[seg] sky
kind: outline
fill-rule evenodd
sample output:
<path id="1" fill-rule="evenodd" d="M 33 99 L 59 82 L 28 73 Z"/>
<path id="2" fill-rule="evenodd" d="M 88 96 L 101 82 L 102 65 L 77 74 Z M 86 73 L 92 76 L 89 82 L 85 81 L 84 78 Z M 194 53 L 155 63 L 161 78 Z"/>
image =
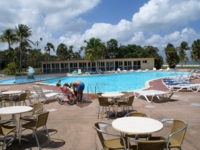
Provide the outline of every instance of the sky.
<path id="1" fill-rule="evenodd" d="M 120 45 L 134 44 L 144 46 L 150 45 L 158 48 L 161 55 L 164 56 L 163 51 L 167 44 L 170 43 L 177 47 L 179 46 L 182 41 L 187 41 L 190 47 L 194 40 L 200 39 L 200 0 L 33 0 L 16 0 L 12 1 L 2 0 L 0 2 L 1 9 L 0 10 L 0 35 L 5 30 L 9 28 L 14 28 L 20 24 L 24 24 L 31 28 L 33 34 L 29 39 L 33 41 L 33 42 L 40 41 L 39 46 L 44 53 L 44 48 L 47 42 L 51 42 L 56 48 L 61 42 L 68 46 L 73 45 L 74 47 L 73 51 L 78 51 L 81 46 L 85 46 L 84 40 L 88 40 L 93 37 L 95 38 L 99 38 L 105 43 L 111 39 L 116 39 Z M 0 43 L 0 51 L 8 48 L 7 43 Z M 53 55 L 56 53 L 51 50 L 51 54 Z M 39 41 L 41 37 L 43 40 Z"/>

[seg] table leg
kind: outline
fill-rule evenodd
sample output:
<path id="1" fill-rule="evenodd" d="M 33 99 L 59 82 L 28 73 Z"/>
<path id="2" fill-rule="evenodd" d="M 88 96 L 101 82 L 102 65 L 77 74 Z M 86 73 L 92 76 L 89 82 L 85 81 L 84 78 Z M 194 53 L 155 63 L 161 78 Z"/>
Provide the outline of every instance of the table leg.
<path id="1" fill-rule="evenodd" d="M 11 143 L 16 140 L 20 141 L 19 142 L 20 147 L 21 145 L 21 140 L 28 142 L 30 140 L 23 138 L 21 138 L 21 127 L 20 120 L 19 119 L 16 119 L 16 115 L 14 114 L 12 114 L 12 119 L 14 120 L 14 124 L 16 127 L 16 129 L 15 134 L 13 139 L 8 142 Z M 21 118 L 21 113 L 20 116 Z M 18 120 L 18 123 L 17 121 Z"/>

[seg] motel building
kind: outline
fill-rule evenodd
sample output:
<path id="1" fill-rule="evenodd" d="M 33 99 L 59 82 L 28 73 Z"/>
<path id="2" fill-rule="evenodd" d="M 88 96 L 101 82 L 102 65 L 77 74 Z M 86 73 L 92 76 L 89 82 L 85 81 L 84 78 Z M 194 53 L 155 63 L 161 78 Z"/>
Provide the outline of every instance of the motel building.
<path id="1" fill-rule="evenodd" d="M 98 62 L 92 62 L 89 60 L 82 59 L 64 60 L 41 61 L 42 67 L 42 72 L 45 73 L 67 73 L 71 72 L 76 71 L 80 68 L 82 72 L 84 72 L 88 70 L 92 71 L 96 71 L 96 67 L 97 68 L 103 71 L 110 71 L 117 70 L 117 68 L 120 68 L 120 70 L 128 70 L 126 71 L 132 70 L 136 70 L 140 69 L 143 70 L 147 69 L 151 70 L 154 68 L 155 64 L 155 58 L 113 58 L 109 59 L 99 59 Z"/>

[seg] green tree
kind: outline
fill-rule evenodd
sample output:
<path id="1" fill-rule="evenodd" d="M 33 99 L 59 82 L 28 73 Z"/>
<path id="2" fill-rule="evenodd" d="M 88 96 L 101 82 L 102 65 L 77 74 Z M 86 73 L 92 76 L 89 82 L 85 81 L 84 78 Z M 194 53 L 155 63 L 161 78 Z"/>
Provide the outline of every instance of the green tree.
<path id="1" fill-rule="evenodd" d="M 29 63 L 30 63 L 32 67 L 37 68 L 35 67 L 39 67 L 39 61 L 44 59 L 42 58 L 44 57 L 42 53 L 41 54 L 41 49 L 34 49 L 30 51 L 29 54 Z"/>
<path id="2" fill-rule="evenodd" d="M 88 41 L 85 40 L 84 42 L 86 43 L 85 52 L 85 59 L 92 61 L 90 62 L 94 62 L 96 61 L 98 65 L 98 61 L 98 60 L 103 57 L 105 56 L 105 46 L 103 42 L 100 42 L 102 41 L 98 38 L 92 38 Z M 96 66 L 96 71 L 97 69 L 97 67 L 99 66 Z"/>
<path id="3" fill-rule="evenodd" d="M 24 42 L 28 42 L 29 44 L 29 42 L 33 44 L 34 44 L 31 40 L 27 39 L 32 35 L 32 33 L 31 29 L 27 26 L 22 24 L 19 24 L 16 28 L 15 26 L 15 30 L 17 37 L 17 43 L 19 42 L 20 57 L 19 62 L 19 72 L 21 72 L 22 68 L 22 54 L 24 49 L 23 44 Z"/>
<path id="4" fill-rule="evenodd" d="M 110 39 L 107 43 L 107 48 L 106 46 L 107 52 L 106 54 L 109 55 L 106 57 L 111 58 L 115 58 L 118 52 L 118 44 L 117 40 L 113 39 Z"/>
<path id="5" fill-rule="evenodd" d="M 166 56 L 166 61 L 168 64 L 170 68 L 174 68 L 176 65 L 177 64 L 178 64 L 180 60 L 175 47 L 171 44 L 169 43 L 166 47 L 164 51 Z"/>
<path id="6" fill-rule="evenodd" d="M 48 61 L 49 59 L 50 61 L 50 50 L 53 49 L 51 50 L 55 51 L 54 45 L 53 44 L 48 42 L 45 47 L 45 51 L 49 53 Z"/>
<path id="7" fill-rule="evenodd" d="M 68 54 L 68 50 L 67 46 L 63 43 L 62 43 L 58 45 L 56 52 L 57 56 L 61 59 L 59 60 L 63 60 L 66 59 Z"/>
<path id="8" fill-rule="evenodd" d="M 147 56 L 150 57 L 155 58 L 155 65 L 156 69 L 160 69 L 161 68 L 163 64 L 163 60 L 162 55 L 161 57 L 158 53 L 159 51 L 157 47 L 149 46 L 145 46 L 144 49 L 145 53 L 149 55 Z"/>
<path id="9" fill-rule="evenodd" d="M 119 49 L 118 53 L 117 58 L 135 58 L 144 57 L 148 57 L 148 56 L 147 52 L 145 55 L 144 51 L 145 52 L 143 48 L 141 46 L 133 44 L 130 44 L 126 46 L 123 45 L 119 47 Z"/>
<path id="10" fill-rule="evenodd" d="M 8 58 L 10 62 L 11 60 L 12 62 L 14 52 L 13 48 L 10 46 L 17 42 L 17 37 L 13 29 L 5 29 L 7 30 L 3 31 L 2 35 L 0 35 L 0 42 L 7 42 L 8 44 L 8 51 L 6 55 L 9 56 Z"/>
<path id="11" fill-rule="evenodd" d="M 199 61 L 200 59 L 200 39 L 197 39 L 197 40 L 193 42 L 192 47 L 191 55 L 192 59 L 196 60 L 194 61 Z"/>
<path id="12" fill-rule="evenodd" d="M 13 62 L 12 62 L 8 64 L 7 68 L 4 69 L 4 73 L 9 74 L 7 75 L 12 75 L 16 73 L 16 64 Z"/>
<path id="13" fill-rule="evenodd" d="M 177 49 L 179 53 L 179 58 L 182 63 L 183 66 L 183 62 L 185 59 L 186 55 L 185 50 L 189 50 L 191 48 L 188 47 L 188 43 L 184 41 L 182 42 L 181 43 L 179 47 L 177 47 Z"/>

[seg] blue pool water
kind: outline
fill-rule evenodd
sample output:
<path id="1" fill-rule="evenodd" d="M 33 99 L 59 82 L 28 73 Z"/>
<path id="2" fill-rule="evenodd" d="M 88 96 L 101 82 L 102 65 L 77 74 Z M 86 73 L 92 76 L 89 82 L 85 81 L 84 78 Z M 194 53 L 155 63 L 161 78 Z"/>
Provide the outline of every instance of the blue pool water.
<path id="1" fill-rule="evenodd" d="M 21 83 L 34 82 L 44 80 L 55 78 L 54 76 L 34 76 L 34 79 L 29 79 L 26 77 L 24 77 L 10 78 L 2 80 L 0 80 L 0 86 L 2 84 L 6 84 Z"/>
<path id="2" fill-rule="evenodd" d="M 93 75 L 91 76 L 69 76 L 57 79 L 50 80 L 44 81 L 41 83 L 47 84 L 51 84 L 55 85 L 58 80 L 61 80 L 61 83 L 62 85 L 67 82 L 68 83 L 72 82 L 76 80 L 79 80 L 85 83 L 85 87 L 84 92 L 95 92 L 95 86 L 96 88 L 96 92 L 104 92 L 129 91 L 144 88 L 145 86 L 145 82 L 149 80 L 152 80 L 158 78 L 169 76 L 175 76 L 174 72 L 135 72 L 131 73 L 127 73 L 121 74 L 123 73 L 115 74 Z M 177 72 L 176 75 L 186 75 L 189 73 L 185 72 Z"/>

